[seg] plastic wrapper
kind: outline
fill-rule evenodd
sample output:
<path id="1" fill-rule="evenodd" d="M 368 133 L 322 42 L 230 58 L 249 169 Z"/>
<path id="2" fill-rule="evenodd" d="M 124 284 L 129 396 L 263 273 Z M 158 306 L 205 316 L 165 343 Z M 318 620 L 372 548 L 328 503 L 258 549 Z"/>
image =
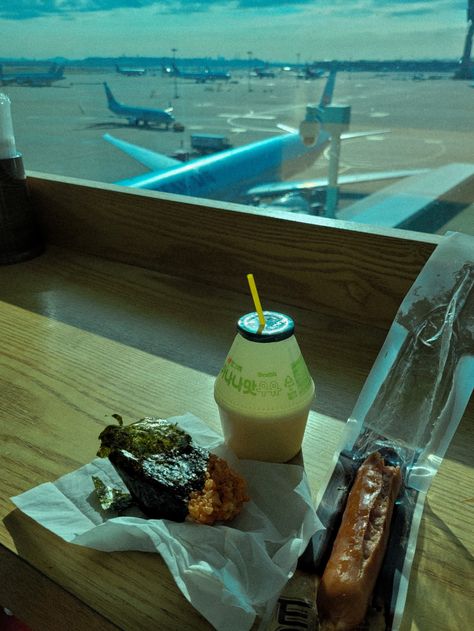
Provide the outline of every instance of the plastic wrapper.
<path id="1" fill-rule="evenodd" d="M 473 390 L 474 380 L 474 237 L 454 232 L 443 239 L 426 264 L 402 303 L 348 421 L 340 450 L 335 455 L 333 466 L 317 497 L 317 514 L 326 528 L 317 532 L 303 558 L 302 567 L 311 567 L 321 574 L 329 555 L 351 485 L 358 467 L 366 456 L 378 450 L 388 463 L 401 466 L 404 483 L 394 510 L 387 551 L 374 593 L 374 601 L 383 611 L 384 623 L 381 628 L 396 631 L 401 624 L 410 574 L 425 497 L 460 421 Z"/>

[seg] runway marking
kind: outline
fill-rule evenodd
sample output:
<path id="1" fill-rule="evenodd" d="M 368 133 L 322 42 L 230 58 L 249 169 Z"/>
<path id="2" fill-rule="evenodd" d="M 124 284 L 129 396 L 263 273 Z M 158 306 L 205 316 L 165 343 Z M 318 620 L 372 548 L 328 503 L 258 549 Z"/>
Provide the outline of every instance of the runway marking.
<path id="1" fill-rule="evenodd" d="M 271 115 L 261 115 L 255 114 L 251 113 L 253 114 L 247 114 L 242 117 L 242 118 L 254 120 L 275 120 L 276 118 L 275 116 Z"/>
<path id="2" fill-rule="evenodd" d="M 227 118 L 227 123 L 231 128 L 235 128 L 236 125 L 239 125 L 238 129 L 241 130 L 243 121 L 256 121 L 260 120 L 265 121 L 273 121 L 277 119 L 279 113 L 284 112 L 290 112 L 296 110 L 301 110 L 303 117 L 304 108 L 298 102 L 298 104 L 282 106 L 265 110 L 257 114 L 253 109 L 245 113 L 237 113 L 229 114 L 222 113 L 217 115 L 217 117 Z M 273 133 L 278 132 L 277 127 L 266 128 L 249 125 L 250 126 L 246 126 L 245 131 L 269 133 Z"/>
<path id="3" fill-rule="evenodd" d="M 407 136 L 377 136 L 354 139 L 349 143 L 342 146 L 340 164 L 340 168 L 372 168 L 375 164 L 382 168 L 416 168 L 419 164 L 423 165 L 430 161 L 436 160 L 446 153 L 446 146 L 442 140 L 429 138 L 419 139 Z M 374 146 L 366 151 L 361 151 L 364 142 L 369 140 L 374 141 L 377 138 L 385 141 L 384 145 Z M 404 152 L 400 154 L 391 150 L 392 146 L 399 147 L 401 143 L 404 148 Z M 323 153 L 324 159 L 329 160 L 330 146 Z M 393 158 L 398 154 L 398 159 Z"/>
<path id="4" fill-rule="evenodd" d="M 252 110 L 243 114 L 229 114 L 227 117 L 227 123 L 232 131 L 238 130 L 237 133 L 242 133 L 243 131 L 269 133 L 278 133 L 278 129 L 276 125 L 271 127 L 262 127 L 251 125 L 242 126 L 242 123 L 248 121 L 276 121 L 278 112 L 285 112 L 292 111 L 296 109 L 305 109 L 299 104 L 275 108 L 258 113 L 256 113 Z"/>

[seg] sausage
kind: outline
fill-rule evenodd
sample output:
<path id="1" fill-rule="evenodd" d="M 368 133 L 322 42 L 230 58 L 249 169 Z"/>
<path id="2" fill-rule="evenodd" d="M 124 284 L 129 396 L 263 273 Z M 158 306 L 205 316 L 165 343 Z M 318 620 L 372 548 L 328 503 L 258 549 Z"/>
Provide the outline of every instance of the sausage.
<path id="1" fill-rule="evenodd" d="M 322 576 L 318 591 L 317 600 L 318 610 L 324 629 L 339 631 L 347 631 L 359 625 L 364 619 L 383 559 L 387 545 L 394 504 L 400 490 L 402 478 L 399 467 L 386 466 L 380 453 L 374 452 L 363 462 L 358 471 L 347 501 L 341 524 L 335 539 L 331 554 Z"/>

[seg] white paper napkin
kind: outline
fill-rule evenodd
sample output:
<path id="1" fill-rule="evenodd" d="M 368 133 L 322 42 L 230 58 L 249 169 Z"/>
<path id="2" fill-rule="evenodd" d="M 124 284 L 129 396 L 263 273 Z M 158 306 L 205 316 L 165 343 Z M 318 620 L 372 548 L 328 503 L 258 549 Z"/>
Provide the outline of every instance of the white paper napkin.
<path id="1" fill-rule="evenodd" d="M 315 513 L 307 479 L 303 468 L 297 465 L 277 464 L 238 459 L 224 446 L 221 436 L 192 414 L 169 418 L 193 436 L 193 441 L 222 457 L 246 479 L 251 500 L 245 504 L 241 514 L 228 524 L 203 525 L 187 522 L 179 523 L 167 520 L 148 519 L 137 509 L 129 510 L 121 516 L 103 511 L 98 503 L 91 475 L 97 475 L 106 483 L 123 487 L 122 482 L 108 459 L 97 458 L 87 465 L 52 482 L 43 484 L 13 498 L 14 504 L 26 514 L 66 541 L 104 551 L 119 551 L 134 550 L 160 553 L 184 596 L 216 629 L 224 631 L 245 631 L 251 627 L 257 615 L 262 616 L 273 606 L 280 592 L 295 570 L 298 558 L 314 533 L 322 527 Z"/>

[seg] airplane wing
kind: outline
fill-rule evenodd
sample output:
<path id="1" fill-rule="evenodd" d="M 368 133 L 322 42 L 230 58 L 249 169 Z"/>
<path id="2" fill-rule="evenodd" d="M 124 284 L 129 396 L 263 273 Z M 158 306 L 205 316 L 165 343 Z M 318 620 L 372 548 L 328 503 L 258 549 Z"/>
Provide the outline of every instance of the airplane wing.
<path id="1" fill-rule="evenodd" d="M 317 178 L 301 181 L 293 181 L 275 182 L 256 186 L 248 190 L 247 194 L 250 198 L 279 196 L 293 192 L 300 192 L 311 191 L 317 189 L 325 189 L 328 185 L 328 178 Z M 359 174 L 339 175 L 337 184 L 341 185 L 407 177 L 408 176 L 426 173 L 429 169 L 412 169 L 410 170 L 397 170 Z"/>
<path id="2" fill-rule="evenodd" d="M 141 147 L 116 138 L 109 134 L 104 134 L 103 138 L 128 155 L 142 164 L 146 167 L 153 171 L 163 171 L 182 164 L 179 160 L 174 159 L 167 156 Z"/>
<path id="3" fill-rule="evenodd" d="M 365 131 L 355 132 L 349 132 L 341 134 L 341 139 L 346 140 L 356 138 L 372 136 L 376 136 L 384 134 L 390 133 L 390 130 L 386 129 L 380 130 Z M 295 128 L 282 123 L 277 124 L 277 128 L 285 132 L 290 133 L 297 134 L 300 132 Z"/>
<path id="4" fill-rule="evenodd" d="M 298 134 L 298 129 L 281 123 L 279 123 L 278 125 L 277 123 L 277 128 L 288 133 Z"/>
<path id="5" fill-rule="evenodd" d="M 362 131 L 358 132 L 349 132 L 341 134 L 341 139 L 346 140 L 356 138 L 374 136 L 390 133 L 390 130 L 385 129 L 385 130 Z"/>

